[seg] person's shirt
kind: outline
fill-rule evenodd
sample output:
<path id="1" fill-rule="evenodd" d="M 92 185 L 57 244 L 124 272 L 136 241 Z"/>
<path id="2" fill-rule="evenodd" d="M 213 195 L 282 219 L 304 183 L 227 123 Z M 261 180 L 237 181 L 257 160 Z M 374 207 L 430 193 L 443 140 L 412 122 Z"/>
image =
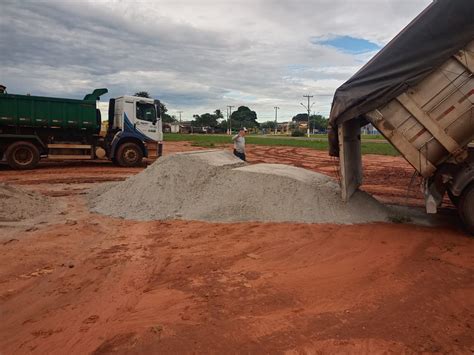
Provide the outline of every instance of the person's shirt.
<path id="1" fill-rule="evenodd" d="M 245 137 L 241 136 L 238 134 L 233 137 L 232 138 L 232 139 L 234 143 L 234 148 L 237 152 L 241 153 L 245 153 Z"/>

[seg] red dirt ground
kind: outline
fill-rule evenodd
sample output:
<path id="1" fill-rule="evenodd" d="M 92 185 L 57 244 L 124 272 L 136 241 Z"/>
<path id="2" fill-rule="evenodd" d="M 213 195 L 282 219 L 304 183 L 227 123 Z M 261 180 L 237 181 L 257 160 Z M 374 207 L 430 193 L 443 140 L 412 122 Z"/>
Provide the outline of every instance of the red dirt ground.
<path id="1" fill-rule="evenodd" d="M 383 223 L 347 226 L 323 224 L 251 223 L 216 224 L 191 221 L 139 222 L 122 220 L 88 213 L 83 194 L 93 183 L 123 179 L 142 170 L 117 168 L 108 163 L 58 163 L 44 163 L 39 170 L 20 172 L 0 168 L 0 180 L 45 193 L 67 207 L 63 212 L 42 216 L 33 227 L 23 223 L 0 225 L 0 354 L 38 353 L 42 354 L 125 353 L 342 353 L 421 352 L 472 353 L 474 349 L 474 240 L 464 235 L 455 226 L 439 228 Z M 401 158 L 365 156 L 366 176 L 365 189 L 384 201 L 405 202 L 405 194 L 413 171 Z M 249 161 L 254 162 L 274 162 L 291 164 L 337 176 L 332 162 L 325 153 L 306 149 L 263 147 L 249 147 Z M 167 152 L 197 149 L 186 143 L 166 143 Z M 414 193 L 408 203 L 419 204 L 422 197 Z"/>

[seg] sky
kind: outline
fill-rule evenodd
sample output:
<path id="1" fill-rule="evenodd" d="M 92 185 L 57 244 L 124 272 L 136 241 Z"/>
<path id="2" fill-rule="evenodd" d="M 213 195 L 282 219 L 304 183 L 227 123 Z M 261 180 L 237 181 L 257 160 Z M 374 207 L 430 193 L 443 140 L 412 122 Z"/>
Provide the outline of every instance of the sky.
<path id="1" fill-rule="evenodd" d="M 191 119 L 193 115 L 221 109 L 225 114 L 227 106 L 245 105 L 256 111 L 260 122 L 275 119 L 275 106 L 279 107 L 277 121 L 285 121 L 305 109 L 299 104 L 305 101 L 302 95 L 313 95 L 313 112 L 328 116 L 334 92 L 429 4 L 430 0 L 244 0 L 129 1 L 125 0 L 57 1 L 0 0 L 0 83 L 6 86 L 9 93 L 75 98 L 81 98 L 95 88 L 106 87 L 110 91 L 102 100 L 145 90 L 166 104 L 171 115 L 183 110 L 183 120 Z"/>

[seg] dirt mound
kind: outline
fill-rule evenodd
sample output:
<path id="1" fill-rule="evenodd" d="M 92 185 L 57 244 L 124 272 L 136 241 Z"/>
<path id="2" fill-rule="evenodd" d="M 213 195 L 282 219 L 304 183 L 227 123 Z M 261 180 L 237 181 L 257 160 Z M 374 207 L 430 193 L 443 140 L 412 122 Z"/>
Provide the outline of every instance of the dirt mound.
<path id="1" fill-rule="evenodd" d="M 45 196 L 29 191 L 15 187 L 6 184 L 0 183 L 0 222 L 18 221 L 23 219 L 32 218 L 49 210 L 49 199 Z"/>
<path id="2" fill-rule="evenodd" d="M 362 223 L 387 220 L 387 210 L 367 193 L 357 192 L 352 200 L 346 204 L 340 200 L 340 190 L 338 184 L 328 176 L 307 170 L 290 166 L 277 164 L 265 164 L 247 165 L 227 151 L 207 151 L 176 154 L 162 159 L 150 166 L 145 171 L 122 182 L 108 185 L 90 192 L 91 210 L 104 214 L 128 219 L 147 220 L 176 218 L 222 222 L 235 221 L 263 221 L 325 223 Z"/>

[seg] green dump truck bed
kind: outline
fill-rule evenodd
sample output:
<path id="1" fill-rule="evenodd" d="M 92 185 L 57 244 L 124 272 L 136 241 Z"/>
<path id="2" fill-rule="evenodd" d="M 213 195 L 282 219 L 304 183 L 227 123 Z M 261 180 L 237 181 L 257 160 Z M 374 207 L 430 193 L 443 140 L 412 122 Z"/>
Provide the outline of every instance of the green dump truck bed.
<path id="1" fill-rule="evenodd" d="M 102 94 L 104 89 L 98 89 L 92 94 L 87 95 L 84 100 L 45 97 L 24 95 L 0 94 L 0 129 L 5 129 L 14 127 L 21 128 L 32 128 L 74 130 L 83 130 L 93 133 L 99 133 L 101 124 L 100 115 L 96 108 L 96 98 Z"/>

